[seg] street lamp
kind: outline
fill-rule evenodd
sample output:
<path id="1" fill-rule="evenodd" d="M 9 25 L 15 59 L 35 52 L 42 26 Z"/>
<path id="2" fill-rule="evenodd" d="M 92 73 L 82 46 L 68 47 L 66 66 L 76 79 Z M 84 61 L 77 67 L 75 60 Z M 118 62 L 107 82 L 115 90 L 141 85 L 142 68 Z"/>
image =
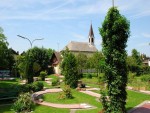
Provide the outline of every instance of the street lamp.
<path id="1" fill-rule="evenodd" d="M 32 49 L 33 42 L 37 40 L 43 40 L 44 38 L 39 39 L 35 39 L 31 41 L 31 40 L 27 38 L 20 35 L 17 35 L 17 36 L 22 38 L 28 40 L 31 46 Z"/>
<path id="2" fill-rule="evenodd" d="M 29 77 L 29 71 L 30 65 L 34 65 L 32 64 L 31 64 L 30 60 L 31 60 L 29 56 L 30 54 L 30 49 L 29 52 L 27 54 L 26 67 L 25 71 L 28 82 L 28 83 L 32 83 L 33 81 L 33 76 L 30 72 L 31 75 Z M 17 35 L 18 37 L 28 40 L 30 44 L 30 45 L 32 49 L 33 42 L 35 42 L 37 40 L 43 40 L 43 38 L 39 39 L 35 39 L 31 41 L 31 40 L 27 38 L 20 35 Z"/>

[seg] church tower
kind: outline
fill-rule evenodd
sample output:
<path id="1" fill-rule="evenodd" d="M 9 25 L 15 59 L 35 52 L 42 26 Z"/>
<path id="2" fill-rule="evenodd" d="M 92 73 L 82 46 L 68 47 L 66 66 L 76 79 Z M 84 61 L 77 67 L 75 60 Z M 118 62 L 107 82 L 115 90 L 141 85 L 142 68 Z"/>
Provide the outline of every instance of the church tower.
<path id="1" fill-rule="evenodd" d="M 89 37 L 89 45 L 93 45 L 94 47 L 94 34 L 92 26 L 92 25 L 91 23 L 89 34 L 88 39 Z"/>

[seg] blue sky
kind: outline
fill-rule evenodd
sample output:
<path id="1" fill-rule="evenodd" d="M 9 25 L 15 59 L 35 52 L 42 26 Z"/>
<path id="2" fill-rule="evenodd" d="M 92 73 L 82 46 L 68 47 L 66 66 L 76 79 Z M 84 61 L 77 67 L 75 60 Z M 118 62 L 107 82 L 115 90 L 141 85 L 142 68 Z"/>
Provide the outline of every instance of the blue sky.
<path id="1" fill-rule="evenodd" d="M 32 40 L 36 38 L 45 38 L 41 41 L 36 41 L 32 44 L 35 46 L 55 49 L 56 50 L 60 50 L 71 41 L 77 41 L 88 42 L 88 35 L 90 27 L 91 21 L 92 21 L 95 37 L 95 43 L 96 47 L 100 50 L 102 49 L 101 44 L 101 37 L 99 34 L 98 27 L 100 27 L 105 17 L 108 10 L 112 5 L 112 0 L 0 0 L 0 26 L 4 29 L 4 33 L 6 36 L 9 43 L 9 47 L 11 47 L 17 51 L 21 52 L 30 48 L 29 42 L 21 38 L 17 37 L 17 35 L 21 35 L 29 38 Z M 115 0 L 115 6 L 117 6 L 121 14 L 127 17 L 130 22 L 131 34 L 127 44 L 128 45 L 127 50 L 128 53 L 131 54 L 131 50 L 135 48 L 141 53 L 144 53 L 150 56 L 150 46 L 148 45 L 150 42 L 150 0 Z"/>

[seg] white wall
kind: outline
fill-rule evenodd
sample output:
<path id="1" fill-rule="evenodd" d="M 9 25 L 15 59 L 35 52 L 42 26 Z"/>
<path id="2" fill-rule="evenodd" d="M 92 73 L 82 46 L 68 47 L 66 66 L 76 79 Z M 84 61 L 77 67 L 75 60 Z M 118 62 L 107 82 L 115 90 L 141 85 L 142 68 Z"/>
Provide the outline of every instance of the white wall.
<path id="1" fill-rule="evenodd" d="M 55 74 L 60 74 L 61 71 L 60 70 L 59 65 L 58 65 L 54 67 Z"/>
<path id="2" fill-rule="evenodd" d="M 150 66 L 150 59 L 148 62 L 148 66 Z"/>

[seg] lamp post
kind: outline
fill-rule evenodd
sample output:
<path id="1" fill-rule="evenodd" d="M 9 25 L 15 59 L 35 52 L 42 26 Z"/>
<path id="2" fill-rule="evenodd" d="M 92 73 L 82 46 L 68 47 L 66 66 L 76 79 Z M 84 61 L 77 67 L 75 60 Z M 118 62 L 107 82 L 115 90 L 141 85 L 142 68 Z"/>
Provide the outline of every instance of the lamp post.
<path id="1" fill-rule="evenodd" d="M 33 73 L 34 72 L 30 71 L 30 68 L 34 67 L 33 66 L 33 64 L 30 57 L 30 49 L 28 53 L 27 52 L 27 57 L 25 71 L 25 76 L 28 78 L 26 78 L 28 83 L 32 83 L 33 81 Z M 18 37 L 28 40 L 30 44 L 30 45 L 32 49 L 33 42 L 35 42 L 37 40 L 43 40 L 43 38 L 39 39 L 35 39 L 31 41 L 31 40 L 27 38 L 20 35 L 17 35 Z"/>
<path id="2" fill-rule="evenodd" d="M 35 42 L 37 40 L 43 40 L 45 38 L 35 39 L 31 41 L 30 39 L 20 35 L 17 35 L 17 36 L 27 40 L 29 41 L 31 47 L 32 49 L 33 42 Z"/>

